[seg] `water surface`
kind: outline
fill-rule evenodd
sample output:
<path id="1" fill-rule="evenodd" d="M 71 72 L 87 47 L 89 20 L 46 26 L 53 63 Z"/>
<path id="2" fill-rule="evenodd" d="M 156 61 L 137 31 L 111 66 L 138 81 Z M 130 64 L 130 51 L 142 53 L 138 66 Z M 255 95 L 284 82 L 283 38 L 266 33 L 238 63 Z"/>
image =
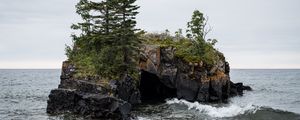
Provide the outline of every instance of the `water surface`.
<path id="1" fill-rule="evenodd" d="M 231 80 L 234 82 L 242 82 L 246 85 L 250 85 L 254 90 L 250 92 L 246 92 L 244 96 L 231 98 L 229 104 L 203 104 L 196 102 L 192 103 L 184 100 L 172 99 L 166 100 L 166 103 L 149 106 L 148 104 L 138 108 L 133 112 L 142 120 L 155 120 L 168 119 L 173 120 L 200 119 L 209 120 L 213 119 L 220 120 L 270 120 L 300 120 L 300 70 L 244 70 L 236 69 L 231 71 Z M 0 120 L 9 120 L 13 119 L 20 120 L 26 119 L 35 120 L 61 120 L 82 119 L 72 115 L 49 116 L 46 112 L 46 109 L 48 96 L 51 90 L 57 88 L 59 82 L 60 70 L 0 70 Z"/>

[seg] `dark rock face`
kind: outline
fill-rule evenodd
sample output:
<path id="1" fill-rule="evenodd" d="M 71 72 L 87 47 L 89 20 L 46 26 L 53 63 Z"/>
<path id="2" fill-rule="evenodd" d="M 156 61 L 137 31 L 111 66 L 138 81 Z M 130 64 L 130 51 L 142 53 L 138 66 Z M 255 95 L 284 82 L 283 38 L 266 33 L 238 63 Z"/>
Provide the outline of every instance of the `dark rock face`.
<path id="1" fill-rule="evenodd" d="M 180 79 L 176 80 L 177 96 L 177 97 L 181 99 L 185 99 L 189 101 L 194 101 L 196 99 L 199 87 L 198 83 L 196 81 L 192 80 L 188 80 L 188 77 L 184 75 L 179 75 L 178 74 L 179 78 Z"/>
<path id="2" fill-rule="evenodd" d="M 74 90 L 60 89 L 54 89 L 56 90 L 52 90 L 49 96 L 48 104 L 47 109 L 47 113 L 59 113 L 63 111 L 65 112 L 66 111 L 73 109 L 75 105 L 74 104 L 76 103 L 72 102 L 75 100 L 75 92 Z"/>
<path id="3" fill-rule="evenodd" d="M 225 102 L 229 97 L 243 94 L 243 90 L 247 90 L 251 88 L 239 83 L 233 84 L 230 80 L 229 74 L 230 70 L 228 62 L 224 60 L 219 60 L 216 64 L 212 65 L 208 65 L 202 62 L 198 63 L 189 63 L 175 56 L 175 49 L 170 47 L 166 48 L 161 48 L 157 46 L 151 46 L 149 45 L 144 47 L 143 54 L 141 54 L 139 66 L 142 71 L 141 78 L 141 84 L 140 88 L 142 100 L 158 98 L 162 99 L 176 97 L 180 99 L 184 99 L 189 101 L 210 102 Z M 167 94 L 161 94 L 163 93 L 169 93 Z"/>
<path id="4" fill-rule="evenodd" d="M 208 102 L 225 102 L 230 97 L 238 95 L 243 95 L 243 90 L 251 90 L 251 87 L 242 85 L 244 83 L 234 83 L 230 81 L 229 73 L 230 71 L 229 64 L 224 60 L 219 60 L 215 65 L 208 65 L 202 62 L 196 63 L 189 63 L 175 56 L 175 49 L 171 48 L 161 48 L 157 46 L 151 46 L 147 45 L 142 51 L 140 58 L 139 66 L 141 74 L 138 88 L 136 82 L 130 76 L 126 76 L 121 80 L 111 80 L 108 86 L 105 86 L 94 78 L 75 79 L 73 76 L 76 71 L 75 66 L 66 61 L 63 64 L 60 84 L 57 89 L 52 90 L 49 96 L 47 109 L 47 113 L 52 114 L 58 114 L 66 112 L 69 112 L 85 116 L 89 119 L 99 118 L 110 119 L 131 119 L 132 115 L 130 114 L 131 108 L 140 103 L 150 103 L 163 102 L 167 98 L 172 98 L 176 97 L 180 99 L 184 99 L 189 101 Z"/>
<path id="5" fill-rule="evenodd" d="M 134 105 L 137 104 L 141 103 L 140 97 L 140 93 L 138 89 L 136 88 L 134 84 L 134 80 L 129 76 L 125 76 L 123 80 L 122 79 L 120 83 L 116 83 L 117 89 L 117 93 L 116 93 L 120 99 L 125 100 L 123 101 L 128 101 L 129 103 Z"/>
<path id="6" fill-rule="evenodd" d="M 104 87 L 93 80 L 80 80 L 74 79 L 72 75 L 74 74 L 75 70 L 74 66 L 70 64 L 66 60 L 63 64 L 61 79 L 61 82 L 58 88 L 51 91 L 48 102 L 47 109 L 47 113 L 52 114 L 58 114 L 62 113 L 69 112 L 87 117 L 87 119 L 101 118 L 106 119 L 129 119 L 132 117 L 130 113 L 131 109 L 134 104 L 140 103 L 140 94 L 138 90 L 134 85 L 133 80 L 128 76 L 119 82 L 117 81 L 110 83 L 111 88 L 107 87 Z"/>
<path id="7" fill-rule="evenodd" d="M 233 96 L 239 95 L 243 95 L 243 91 L 246 90 L 250 91 L 253 89 L 249 86 L 244 86 L 243 83 L 236 83 L 230 82 L 231 89 L 230 90 L 230 95 Z"/>
<path id="8" fill-rule="evenodd" d="M 72 112 L 80 115 L 87 116 L 91 118 L 113 118 L 117 119 L 124 118 L 128 118 L 130 113 L 129 113 L 131 109 L 131 105 L 128 103 L 124 101 L 117 99 L 117 98 L 99 94 L 92 94 L 82 93 L 78 91 L 66 89 L 54 89 L 56 90 L 52 90 L 50 95 L 49 96 L 47 111 L 48 113 L 53 114 L 61 113 L 66 112 Z"/>
<path id="9" fill-rule="evenodd" d="M 167 98 L 172 98 L 176 97 L 176 90 L 175 88 L 171 88 L 164 84 L 162 84 L 158 77 L 154 74 L 145 71 L 141 71 L 141 77 L 140 86 L 139 88 L 141 92 L 141 99 L 143 103 L 161 102 L 165 102 L 163 101 Z"/>

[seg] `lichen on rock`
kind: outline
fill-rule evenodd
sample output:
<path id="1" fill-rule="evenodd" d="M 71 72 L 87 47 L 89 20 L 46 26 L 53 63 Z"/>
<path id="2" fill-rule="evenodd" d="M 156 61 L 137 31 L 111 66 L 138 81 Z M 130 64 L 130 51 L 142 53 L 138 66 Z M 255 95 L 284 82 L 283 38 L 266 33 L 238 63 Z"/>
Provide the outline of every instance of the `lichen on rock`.
<path id="1" fill-rule="evenodd" d="M 224 59 L 220 59 L 215 64 L 211 65 L 201 61 L 196 63 L 189 62 L 180 57 L 176 56 L 176 50 L 171 46 L 167 47 L 165 46 L 161 47 L 160 45 L 144 45 L 143 51 L 139 65 L 140 65 L 140 68 L 143 72 L 141 82 L 141 88 L 142 98 L 150 98 L 152 94 L 143 88 L 145 86 L 151 86 L 155 88 L 157 87 L 164 90 L 171 90 L 168 92 L 174 95 L 165 95 L 164 92 L 158 91 L 154 88 L 152 92 L 156 95 L 164 96 L 167 98 L 170 96 L 176 96 L 177 98 L 184 99 L 189 101 L 210 102 L 225 102 L 231 96 L 237 95 L 241 95 L 240 88 L 235 86 L 230 80 L 229 71 L 229 66 L 228 62 Z M 154 78 L 151 81 L 160 81 L 153 83 L 147 81 L 151 80 L 144 76 L 143 75 Z M 239 91 L 231 95 L 230 91 Z M 143 83 L 148 84 L 143 86 Z M 142 94 L 144 93 L 150 93 L 148 94 Z M 155 78 L 158 80 L 153 80 Z"/>
<path id="2" fill-rule="evenodd" d="M 63 64 L 61 78 L 61 82 L 58 88 L 51 91 L 48 102 L 47 109 L 47 113 L 54 114 L 68 113 L 69 112 L 81 115 L 88 119 L 100 118 L 107 119 L 132 119 L 130 112 L 134 104 L 140 104 L 140 95 L 139 91 L 133 82 L 132 78 L 130 76 L 126 76 L 123 80 L 121 80 L 114 82 L 111 81 L 110 85 L 108 86 L 98 83 L 98 80 L 90 79 L 83 79 L 81 80 L 73 76 L 76 72 L 76 68 L 70 62 L 66 61 Z"/>
<path id="3" fill-rule="evenodd" d="M 229 71 L 230 73 L 229 63 L 224 59 L 220 59 L 212 65 L 201 61 L 199 62 L 189 62 L 176 55 L 176 49 L 173 47 L 162 46 L 153 44 L 145 44 L 141 49 L 139 64 L 140 79 L 137 81 L 127 75 L 122 80 L 110 80 L 109 83 L 99 81 L 99 78 L 92 77 L 79 78 L 74 76 L 76 72 L 76 66 L 68 61 L 63 62 L 61 78 L 61 82 L 58 88 L 51 91 L 48 102 L 47 112 L 51 114 L 70 112 L 84 116 L 88 118 L 103 118 L 124 119 L 128 119 L 132 118 L 131 111 L 132 107 L 138 106 L 141 103 L 147 103 L 149 104 L 163 101 L 168 98 L 175 98 L 184 99 L 189 101 L 208 102 L 226 102 L 229 97 L 243 94 L 243 90 L 251 90 L 251 88 L 240 83 L 235 84 L 230 81 Z"/>

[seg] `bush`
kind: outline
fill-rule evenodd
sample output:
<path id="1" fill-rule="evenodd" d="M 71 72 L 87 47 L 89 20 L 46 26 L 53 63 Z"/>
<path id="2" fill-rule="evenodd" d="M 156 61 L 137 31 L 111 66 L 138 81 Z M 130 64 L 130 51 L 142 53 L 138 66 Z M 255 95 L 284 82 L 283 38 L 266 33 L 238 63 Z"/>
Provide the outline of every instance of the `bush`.
<path id="1" fill-rule="evenodd" d="M 198 46 L 196 42 L 191 39 L 183 37 L 179 40 L 177 40 L 175 36 L 171 36 L 171 35 L 166 36 L 166 34 L 162 33 L 161 34 L 155 33 L 144 34 L 143 39 L 145 40 L 145 44 L 148 44 L 157 45 L 163 48 L 170 47 L 172 47 L 176 49 L 175 54 L 176 57 L 181 58 L 187 62 L 192 62 L 197 63 L 202 61 L 203 62 L 207 64 L 211 65 L 215 64 L 218 60 L 223 59 L 225 59 L 222 53 L 216 50 L 210 42 L 204 42 L 204 44 L 200 46 Z M 199 51 L 199 49 L 201 49 L 204 51 Z M 201 48 L 196 48 L 198 47 L 203 47 Z"/>

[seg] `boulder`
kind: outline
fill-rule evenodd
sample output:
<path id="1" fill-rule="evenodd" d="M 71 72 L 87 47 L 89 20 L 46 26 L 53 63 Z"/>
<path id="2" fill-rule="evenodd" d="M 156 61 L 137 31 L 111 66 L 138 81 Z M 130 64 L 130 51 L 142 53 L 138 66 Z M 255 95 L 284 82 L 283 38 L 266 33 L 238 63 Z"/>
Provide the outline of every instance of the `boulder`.
<path id="1" fill-rule="evenodd" d="M 52 90 L 49 96 L 49 98 L 47 102 L 48 103 L 47 108 L 47 113 L 54 114 L 60 113 L 62 112 L 66 112 L 74 109 L 75 103 L 73 102 L 75 99 L 75 90 L 63 89 L 54 89 L 56 90 Z"/>
<path id="2" fill-rule="evenodd" d="M 250 91 L 253 89 L 249 86 L 244 86 L 243 83 L 236 83 L 230 82 L 230 87 L 231 87 L 230 91 L 230 95 L 232 96 L 241 95 L 239 96 L 243 95 L 243 91 L 245 90 Z"/>

